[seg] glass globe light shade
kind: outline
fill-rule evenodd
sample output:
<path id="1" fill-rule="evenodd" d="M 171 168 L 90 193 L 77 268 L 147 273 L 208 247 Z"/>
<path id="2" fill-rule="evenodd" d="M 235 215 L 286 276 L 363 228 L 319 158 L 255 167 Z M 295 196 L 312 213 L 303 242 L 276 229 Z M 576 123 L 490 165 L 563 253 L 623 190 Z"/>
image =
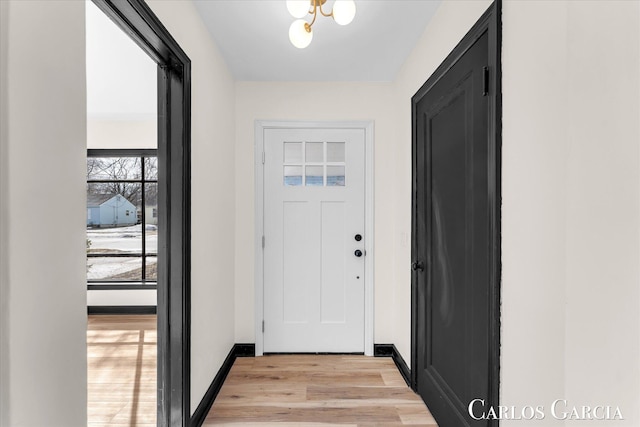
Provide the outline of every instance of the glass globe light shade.
<path id="1" fill-rule="evenodd" d="M 356 10 L 356 6 L 354 0 L 336 0 L 333 7 L 333 17 L 336 23 L 340 25 L 347 25 L 352 22 L 355 16 Z"/>
<path id="2" fill-rule="evenodd" d="M 311 42 L 313 37 L 313 31 L 307 31 L 305 27 L 306 21 L 300 19 L 293 22 L 289 30 L 289 37 L 292 44 L 296 47 L 300 49 L 306 48 Z"/>
<path id="3" fill-rule="evenodd" d="M 286 5 L 289 12 L 294 18 L 301 18 L 308 14 L 310 9 L 310 0 L 287 0 Z"/>

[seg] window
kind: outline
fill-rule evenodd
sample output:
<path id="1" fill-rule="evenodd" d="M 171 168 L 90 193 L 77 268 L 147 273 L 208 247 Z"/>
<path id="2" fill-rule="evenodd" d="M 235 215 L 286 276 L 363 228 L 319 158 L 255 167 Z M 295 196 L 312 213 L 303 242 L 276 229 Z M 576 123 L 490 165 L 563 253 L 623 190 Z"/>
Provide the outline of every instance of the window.
<path id="1" fill-rule="evenodd" d="M 158 235 L 157 218 L 157 157 L 156 150 L 89 150 L 87 157 L 87 281 L 90 289 L 115 286 L 119 288 L 140 288 L 155 287 L 157 279 L 157 239 Z"/>
<path id="2" fill-rule="evenodd" d="M 288 186 L 332 186 L 345 187 L 345 142 L 284 142 L 283 147 L 284 180 L 283 185 Z"/>

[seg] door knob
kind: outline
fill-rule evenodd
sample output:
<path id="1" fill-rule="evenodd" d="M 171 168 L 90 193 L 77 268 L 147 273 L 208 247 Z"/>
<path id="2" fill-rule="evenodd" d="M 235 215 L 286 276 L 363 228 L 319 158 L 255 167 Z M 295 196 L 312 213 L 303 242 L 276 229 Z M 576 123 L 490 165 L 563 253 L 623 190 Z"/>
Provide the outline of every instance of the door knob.
<path id="1" fill-rule="evenodd" d="M 362 240 L 362 236 L 360 234 L 356 234 L 354 237 L 355 241 L 359 241 L 358 242 Z"/>
<path id="2" fill-rule="evenodd" d="M 362 251 L 358 249 L 359 250 L 355 250 L 354 254 L 356 257 L 360 257 L 364 254 L 363 253 Z"/>
<path id="3" fill-rule="evenodd" d="M 422 261 L 414 261 L 411 266 L 413 271 L 424 271 L 424 265 Z"/>

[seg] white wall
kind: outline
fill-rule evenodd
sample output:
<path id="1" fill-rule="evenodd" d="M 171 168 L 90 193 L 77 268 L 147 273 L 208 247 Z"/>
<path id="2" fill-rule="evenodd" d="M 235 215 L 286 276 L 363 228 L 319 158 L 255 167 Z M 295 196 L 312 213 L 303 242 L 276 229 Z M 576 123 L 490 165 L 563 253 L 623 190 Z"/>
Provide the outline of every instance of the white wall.
<path id="1" fill-rule="evenodd" d="M 567 1 L 567 80 L 566 90 L 569 106 L 566 126 L 568 139 L 566 221 L 566 278 L 565 393 L 572 402 L 594 405 L 607 404 L 621 407 L 626 420 L 615 425 L 640 426 L 640 304 L 640 239 L 640 78 L 640 2 L 619 1 L 603 2 L 577 2 Z M 595 425 L 612 425 L 610 421 Z"/>
<path id="2" fill-rule="evenodd" d="M 50 1 L 2 1 L 2 42 L 0 76 L 2 92 L 1 174 L 2 240 L 2 340 L 0 389 L 2 396 L 0 423 L 6 426 L 86 426 L 86 297 L 84 216 L 85 212 L 85 71 L 84 2 Z M 35 221 L 43 206 L 66 206 L 49 212 L 49 221 Z"/>
<path id="3" fill-rule="evenodd" d="M 375 120 L 374 146 L 375 160 L 375 207 L 374 211 L 375 243 L 375 321 L 374 326 L 376 343 L 393 343 L 393 304 L 389 304 L 395 297 L 393 282 L 393 229 L 388 225 L 393 223 L 394 213 L 393 197 L 394 193 L 394 146 L 396 142 L 394 117 L 391 101 L 391 85 L 383 83 L 295 83 L 237 82 L 236 87 L 236 152 L 235 156 L 236 196 L 236 252 L 235 256 L 236 292 L 235 342 L 255 342 L 254 319 L 254 219 L 255 213 L 254 194 L 254 120 L 335 121 Z"/>
<path id="4" fill-rule="evenodd" d="M 502 304 L 501 401 L 506 405 L 549 405 L 553 399 L 565 397 L 565 344 L 566 222 L 566 173 L 568 150 L 566 125 L 568 118 L 566 47 L 566 6 L 560 2 L 525 2 L 504 3 L 503 84 L 502 258 L 503 262 Z M 552 423 L 551 415 L 543 422 Z M 544 31 L 537 30 L 544 21 Z"/>
<path id="5" fill-rule="evenodd" d="M 87 113 L 87 148 L 157 148 L 157 64 L 123 31 L 103 12 L 90 1 L 87 1 L 86 11 Z"/>
<path id="6" fill-rule="evenodd" d="M 503 85 L 503 247 L 501 397 L 503 405 L 542 404 L 548 409 L 554 399 L 567 399 L 571 405 L 619 405 L 626 419 L 614 425 L 637 426 L 639 393 L 638 348 L 640 325 L 638 314 L 639 198 L 639 128 L 639 21 L 638 2 L 544 2 L 508 0 L 504 3 Z M 540 425 L 564 425 L 548 416 Z M 593 425 L 612 425 L 612 421 L 592 422 Z"/>
<path id="7" fill-rule="evenodd" d="M 157 293 L 155 289 L 148 290 L 146 289 L 136 289 L 132 290 L 87 290 L 87 306 L 156 306 L 157 302 Z"/>
<path id="8" fill-rule="evenodd" d="M 180 1 L 153 0 L 148 2 L 154 12 L 190 58 L 192 65 L 192 252 L 191 379 L 191 407 L 194 411 L 234 343 L 234 227 L 235 184 L 234 179 L 235 105 L 234 82 L 215 45 L 211 40 L 192 2 Z"/>
<path id="9" fill-rule="evenodd" d="M 8 42 L 9 2 L 0 2 L 0 427 L 8 424 L 8 415 L 10 408 L 8 380 L 9 368 L 8 360 L 9 318 L 8 313 L 9 305 L 8 296 L 9 279 L 8 270 L 8 213 L 5 201 L 8 197 L 9 186 L 8 181 L 8 99 L 7 95 L 8 85 L 7 77 L 8 69 Z"/>
<path id="10" fill-rule="evenodd" d="M 93 117 L 88 117 L 87 122 L 87 148 L 92 149 L 120 149 L 125 148 L 148 149 L 157 149 L 157 120 L 155 117 L 151 119 L 128 119 L 124 120 L 104 119 L 100 119 Z M 155 72 L 152 79 L 156 80 Z"/>

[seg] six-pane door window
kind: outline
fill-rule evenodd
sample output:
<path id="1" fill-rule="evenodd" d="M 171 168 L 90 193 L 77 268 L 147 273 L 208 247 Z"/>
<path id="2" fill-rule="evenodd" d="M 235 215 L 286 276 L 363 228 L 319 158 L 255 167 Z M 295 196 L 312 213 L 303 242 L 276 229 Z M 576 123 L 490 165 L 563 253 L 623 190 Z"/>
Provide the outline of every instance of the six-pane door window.
<path id="1" fill-rule="evenodd" d="M 345 187 L 345 142 L 317 142 L 307 141 L 305 142 L 283 142 L 284 186 L 312 186 Z"/>

